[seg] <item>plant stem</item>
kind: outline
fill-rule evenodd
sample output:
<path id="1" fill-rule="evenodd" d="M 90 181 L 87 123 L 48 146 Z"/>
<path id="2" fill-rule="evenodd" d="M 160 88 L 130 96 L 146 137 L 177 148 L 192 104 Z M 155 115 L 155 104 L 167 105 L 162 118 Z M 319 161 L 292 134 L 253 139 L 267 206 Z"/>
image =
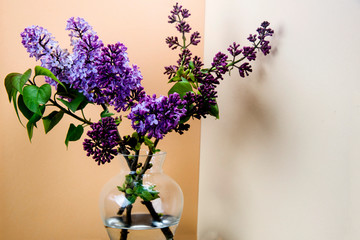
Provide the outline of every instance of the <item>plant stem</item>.
<path id="1" fill-rule="evenodd" d="M 120 240 L 126 240 L 129 232 L 127 229 L 122 229 L 121 232 L 120 236 Z"/>
<path id="2" fill-rule="evenodd" d="M 87 120 L 76 115 L 70 111 L 66 109 L 60 105 L 55 101 L 51 99 L 49 101 L 55 106 L 57 107 L 65 113 L 78 120 L 86 124 L 91 125 L 92 123 L 91 121 Z"/>
<path id="3" fill-rule="evenodd" d="M 149 201 L 142 201 L 141 203 L 145 205 L 146 206 L 154 221 L 161 222 L 161 218 L 159 216 L 156 212 L 151 202 Z M 161 230 L 166 238 L 168 240 L 173 240 L 174 238 L 173 234 L 170 229 L 169 227 L 164 227 L 166 228 L 161 228 Z"/>
<path id="4" fill-rule="evenodd" d="M 126 217 L 125 222 L 126 226 L 130 227 L 132 222 L 131 216 L 132 206 L 133 208 L 132 204 L 131 204 L 126 207 Z M 121 231 L 120 240 L 126 240 L 129 233 L 130 232 L 126 229 L 122 229 Z"/>
<path id="5" fill-rule="evenodd" d="M 153 155 L 153 154 L 152 150 L 150 150 L 148 155 L 146 159 L 143 167 L 139 175 L 137 176 L 141 176 L 141 179 L 143 175 L 149 167 L 151 159 Z M 159 139 L 156 139 L 154 143 L 154 149 L 155 149 L 159 141 Z"/>

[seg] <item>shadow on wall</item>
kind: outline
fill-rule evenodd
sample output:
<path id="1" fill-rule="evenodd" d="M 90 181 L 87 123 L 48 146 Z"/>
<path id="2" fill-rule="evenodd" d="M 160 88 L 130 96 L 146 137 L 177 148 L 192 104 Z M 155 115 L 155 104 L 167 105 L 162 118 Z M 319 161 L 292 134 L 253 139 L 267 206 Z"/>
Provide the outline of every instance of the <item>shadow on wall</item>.
<path id="1" fill-rule="evenodd" d="M 241 78 L 235 71 L 230 79 L 224 79 L 228 82 L 220 86 L 219 95 L 222 99 L 220 105 L 220 111 L 224 111 L 224 123 L 222 125 L 230 126 L 220 130 L 227 134 L 226 144 L 235 147 L 240 147 L 250 139 L 254 137 L 262 139 L 266 141 L 276 133 L 277 126 L 274 108 L 271 103 L 271 99 L 267 99 L 268 86 L 272 84 L 267 84 L 267 75 L 270 73 L 272 64 L 276 57 L 280 44 L 279 40 L 283 32 L 282 28 L 276 30 L 276 35 L 272 36 L 271 43 L 272 49 L 270 55 L 264 57 L 259 51 L 256 63 L 250 62 L 253 66 L 253 72 L 246 78 Z"/>
<path id="2" fill-rule="evenodd" d="M 220 85 L 218 90 L 220 115 L 220 120 L 212 121 L 207 134 L 209 149 L 220 149 L 220 151 L 211 151 L 211 159 L 207 163 L 207 176 L 206 180 L 210 191 L 206 196 L 212 206 L 206 214 L 206 228 L 200 232 L 200 240 L 240 240 L 244 238 L 242 232 L 248 225 L 250 216 L 245 214 L 252 196 L 248 172 L 262 170 L 260 169 L 254 170 L 257 166 L 272 165 L 265 162 L 265 158 L 271 151 L 279 130 L 276 114 L 276 108 L 268 93 L 271 89 L 271 83 L 267 80 L 279 46 L 278 39 L 272 39 L 272 54 L 263 58 L 258 54 L 259 59 L 253 66 L 253 73 L 248 77 L 244 79 L 238 76 L 237 72 L 233 72 L 231 77 L 225 77 L 224 82 Z M 231 229 L 237 229 L 236 237 Z"/>

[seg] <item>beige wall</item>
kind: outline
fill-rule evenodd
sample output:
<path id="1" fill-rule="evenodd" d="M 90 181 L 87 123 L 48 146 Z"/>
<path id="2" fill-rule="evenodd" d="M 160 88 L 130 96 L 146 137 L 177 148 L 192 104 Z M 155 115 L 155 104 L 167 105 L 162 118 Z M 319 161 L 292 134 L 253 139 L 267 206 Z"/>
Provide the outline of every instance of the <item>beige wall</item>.
<path id="1" fill-rule="evenodd" d="M 67 152 L 64 143 L 64 139 L 70 120 L 66 120 L 46 136 L 41 125 L 34 134 L 33 143 L 29 143 L 25 129 L 18 122 L 12 107 L 8 102 L 5 90 L 1 87 L 0 100 L 1 104 L 0 127 L 1 136 L 0 143 L 0 239 L 18 240 L 22 239 L 33 240 L 61 239 L 72 240 L 98 240 L 107 238 L 99 216 L 98 203 L 98 196 L 102 185 L 119 171 L 119 165 L 115 161 L 111 164 L 98 166 L 82 152 L 82 142 L 71 143 Z M 167 15 L 176 1 L 161 0 L 151 1 L 146 0 L 134 1 L 115 0 L 89 1 L 2 0 L 0 4 L 0 30 L 1 34 L 0 47 L 0 75 L 2 80 L 10 72 L 22 72 L 36 64 L 33 59 L 29 59 L 26 50 L 22 47 L 19 35 L 24 28 L 30 25 L 42 25 L 54 34 L 63 47 L 69 47 L 69 39 L 65 30 L 66 20 L 72 16 L 83 16 L 95 29 L 105 43 L 123 42 L 128 48 L 130 60 L 139 66 L 144 76 L 143 84 L 148 93 L 167 94 L 167 79 L 163 74 L 163 67 L 177 61 L 177 52 L 171 52 L 167 47 L 164 40 L 168 35 L 176 33 L 167 22 Z M 159 145 L 163 150 L 169 152 L 164 170 L 181 185 L 185 195 L 185 205 L 182 221 L 178 229 L 178 239 L 188 240 L 195 239 L 197 220 L 198 172 L 200 129 L 200 122 L 194 122 L 190 131 L 182 137 L 172 133 Z M 190 9 L 192 14 L 191 21 L 193 28 L 203 32 L 204 10 L 204 1 L 183 0 L 183 5 Z M 201 44 L 194 52 L 202 56 L 203 48 Z M 97 108 L 89 114 L 97 118 Z"/>
<path id="2" fill-rule="evenodd" d="M 205 61 L 210 63 L 217 49 L 226 50 L 227 44 L 239 39 L 242 44 L 246 43 L 245 38 L 265 19 L 271 22 L 277 34 L 272 43 L 276 49 L 272 55 L 258 61 L 250 78 L 242 79 L 235 73 L 224 81 L 219 90 L 220 120 L 207 119 L 202 121 L 199 206 L 199 240 L 353 240 L 360 239 L 359 221 L 360 173 L 360 79 L 359 75 L 360 57 L 360 34 L 358 30 L 360 21 L 360 0 L 335 1 L 331 0 L 297 0 L 293 1 L 279 0 L 228 0 L 222 1 L 206 0 L 205 41 Z"/>

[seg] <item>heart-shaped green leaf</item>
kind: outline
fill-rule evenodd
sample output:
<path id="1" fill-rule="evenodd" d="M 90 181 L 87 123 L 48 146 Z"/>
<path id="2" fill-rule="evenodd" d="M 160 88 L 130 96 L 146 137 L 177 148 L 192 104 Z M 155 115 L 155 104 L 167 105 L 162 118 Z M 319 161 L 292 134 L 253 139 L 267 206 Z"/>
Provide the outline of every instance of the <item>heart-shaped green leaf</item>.
<path id="1" fill-rule="evenodd" d="M 64 114 L 64 112 L 62 111 L 53 111 L 47 116 L 42 118 L 45 131 L 45 133 L 47 133 L 55 126 L 59 123 L 62 118 Z"/>
<path id="2" fill-rule="evenodd" d="M 23 90 L 23 98 L 24 102 L 28 109 L 37 114 L 41 115 L 40 109 L 40 105 L 45 104 L 47 103 L 51 96 L 51 87 L 49 84 L 45 84 L 40 87 L 34 86 L 36 85 L 25 86 Z"/>
<path id="3" fill-rule="evenodd" d="M 22 75 L 23 74 L 17 73 L 11 73 L 7 75 L 4 81 L 5 87 L 8 95 L 9 101 L 10 103 L 12 100 L 14 95 L 17 91 L 13 86 L 13 81 L 19 81 Z"/>
<path id="4" fill-rule="evenodd" d="M 23 94 L 23 87 L 25 84 L 29 79 L 31 75 L 31 69 L 28 69 L 25 73 L 20 76 L 20 78 L 17 78 L 13 79 L 12 84 L 15 89 L 19 92 L 21 93 L 19 94 Z"/>
<path id="5" fill-rule="evenodd" d="M 82 125 L 75 126 L 74 124 L 70 124 L 67 135 L 65 141 L 66 146 L 68 147 L 69 140 L 70 141 L 76 141 L 80 139 L 82 135 L 84 130 Z"/>

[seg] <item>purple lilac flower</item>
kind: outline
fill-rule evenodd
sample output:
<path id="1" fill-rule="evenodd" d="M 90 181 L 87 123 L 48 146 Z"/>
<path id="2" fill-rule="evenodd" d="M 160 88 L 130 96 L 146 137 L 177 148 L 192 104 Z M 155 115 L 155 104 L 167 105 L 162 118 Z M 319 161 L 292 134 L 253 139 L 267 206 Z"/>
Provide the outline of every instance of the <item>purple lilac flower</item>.
<path id="1" fill-rule="evenodd" d="M 230 54 L 234 57 L 235 57 L 242 53 L 242 49 L 238 49 L 240 48 L 240 44 L 238 44 L 234 42 L 232 45 L 230 45 L 228 49 L 227 49 Z"/>
<path id="2" fill-rule="evenodd" d="M 224 74 L 229 70 L 227 64 L 228 64 L 227 61 L 228 56 L 226 54 L 219 52 L 218 52 L 214 58 L 212 63 L 212 67 L 215 67 L 218 71 L 220 74 Z"/>
<path id="3" fill-rule="evenodd" d="M 146 134 L 149 138 L 154 137 L 158 139 L 162 139 L 166 134 L 172 130 L 177 126 L 179 122 L 181 117 L 185 115 L 187 109 L 183 108 L 178 108 L 185 103 L 177 93 L 169 94 L 169 97 L 161 96 L 157 98 L 155 94 L 153 97 L 147 96 L 134 107 L 132 109 L 128 117 L 132 122 L 132 126 L 139 134 L 145 136 Z"/>
<path id="4" fill-rule="evenodd" d="M 174 36 L 176 37 L 167 37 L 166 40 L 167 45 L 168 43 L 169 48 L 171 48 L 173 50 L 177 48 L 179 46 L 180 46 L 178 39 L 178 37 Z"/>
<path id="5" fill-rule="evenodd" d="M 195 46 L 200 42 L 200 39 L 201 37 L 199 32 L 196 31 L 191 35 L 190 40 L 191 44 Z"/>
<path id="6" fill-rule="evenodd" d="M 29 52 L 30 57 L 35 57 L 37 61 L 38 60 L 43 56 L 51 53 L 53 48 L 58 45 L 57 41 L 55 41 L 53 36 L 47 30 L 42 27 L 38 26 L 30 26 L 32 27 L 25 28 L 23 32 L 21 33 L 22 41 L 23 46 L 27 49 L 27 52 Z"/>
<path id="7" fill-rule="evenodd" d="M 184 21 L 181 21 L 176 27 L 177 30 L 181 33 L 189 33 L 191 30 L 191 28 L 189 24 Z"/>
<path id="8" fill-rule="evenodd" d="M 179 58 L 177 62 L 179 66 L 180 65 L 188 65 L 191 60 L 191 58 L 192 54 L 190 50 L 186 48 L 187 49 L 182 50 L 180 54 L 179 53 Z"/>
<path id="9" fill-rule="evenodd" d="M 41 65 L 46 68 L 53 72 L 58 79 L 64 83 L 68 83 L 69 70 L 71 67 L 73 62 L 71 57 L 67 50 L 61 49 L 57 42 L 47 30 L 42 27 L 38 26 L 32 26 L 25 29 L 21 34 L 22 39 L 22 43 L 29 53 L 30 57 L 35 57 L 36 59 L 41 61 Z M 53 85 L 58 84 L 50 78 L 46 77 L 47 82 Z"/>
<path id="10" fill-rule="evenodd" d="M 247 38 L 249 41 L 254 43 L 257 39 L 257 35 L 255 34 L 256 35 L 250 34 L 248 38 Z"/>
<path id="11" fill-rule="evenodd" d="M 240 76 L 244 78 L 246 74 L 247 77 L 250 74 L 247 72 L 252 72 L 252 69 L 250 64 L 248 63 L 243 63 L 239 68 L 239 72 Z"/>
<path id="12" fill-rule="evenodd" d="M 167 75 L 168 75 L 168 79 L 170 79 L 176 74 L 178 67 L 175 65 L 169 65 L 171 66 L 167 66 L 166 65 L 164 74 Z"/>
<path id="13" fill-rule="evenodd" d="M 250 61 L 255 60 L 256 58 L 256 52 L 254 47 L 250 47 L 246 46 L 244 47 L 243 48 L 243 53 L 244 57 L 245 57 Z"/>
<path id="14" fill-rule="evenodd" d="M 83 145 L 84 149 L 87 153 L 87 156 L 91 156 L 99 164 L 97 165 L 104 164 L 111 161 L 117 154 L 117 150 L 116 147 L 119 141 L 119 136 L 117 132 L 117 127 L 116 123 L 114 119 L 110 117 L 107 117 L 102 119 L 98 122 L 91 125 L 92 130 L 88 131 L 87 135 L 88 135 L 89 139 L 85 139 Z"/>
<path id="15" fill-rule="evenodd" d="M 71 38 L 71 44 L 73 47 L 73 61 L 74 63 L 72 67 L 69 80 L 72 87 L 79 90 L 82 93 L 91 101 L 95 100 L 94 99 L 94 89 L 96 86 L 96 82 L 97 70 L 95 66 L 94 62 L 100 55 L 103 44 L 91 27 L 84 19 L 78 17 L 76 18 L 72 17 L 67 21 L 67 25 L 66 30 L 70 31 L 69 35 Z"/>
<path id="16" fill-rule="evenodd" d="M 142 90 L 141 84 L 142 76 L 137 66 L 136 65 L 130 66 L 128 57 L 126 52 L 127 48 L 123 44 L 118 42 L 118 43 L 109 45 L 101 49 L 101 54 L 96 63 L 96 67 L 98 71 L 97 76 L 96 83 L 99 93 L 95 100 L 96 103 L 101 104 L 108 103 L 113 106 L 114 106 L 117 111 L 125 110 L 128 108 L 129 98 L 133 91 Z"/>

